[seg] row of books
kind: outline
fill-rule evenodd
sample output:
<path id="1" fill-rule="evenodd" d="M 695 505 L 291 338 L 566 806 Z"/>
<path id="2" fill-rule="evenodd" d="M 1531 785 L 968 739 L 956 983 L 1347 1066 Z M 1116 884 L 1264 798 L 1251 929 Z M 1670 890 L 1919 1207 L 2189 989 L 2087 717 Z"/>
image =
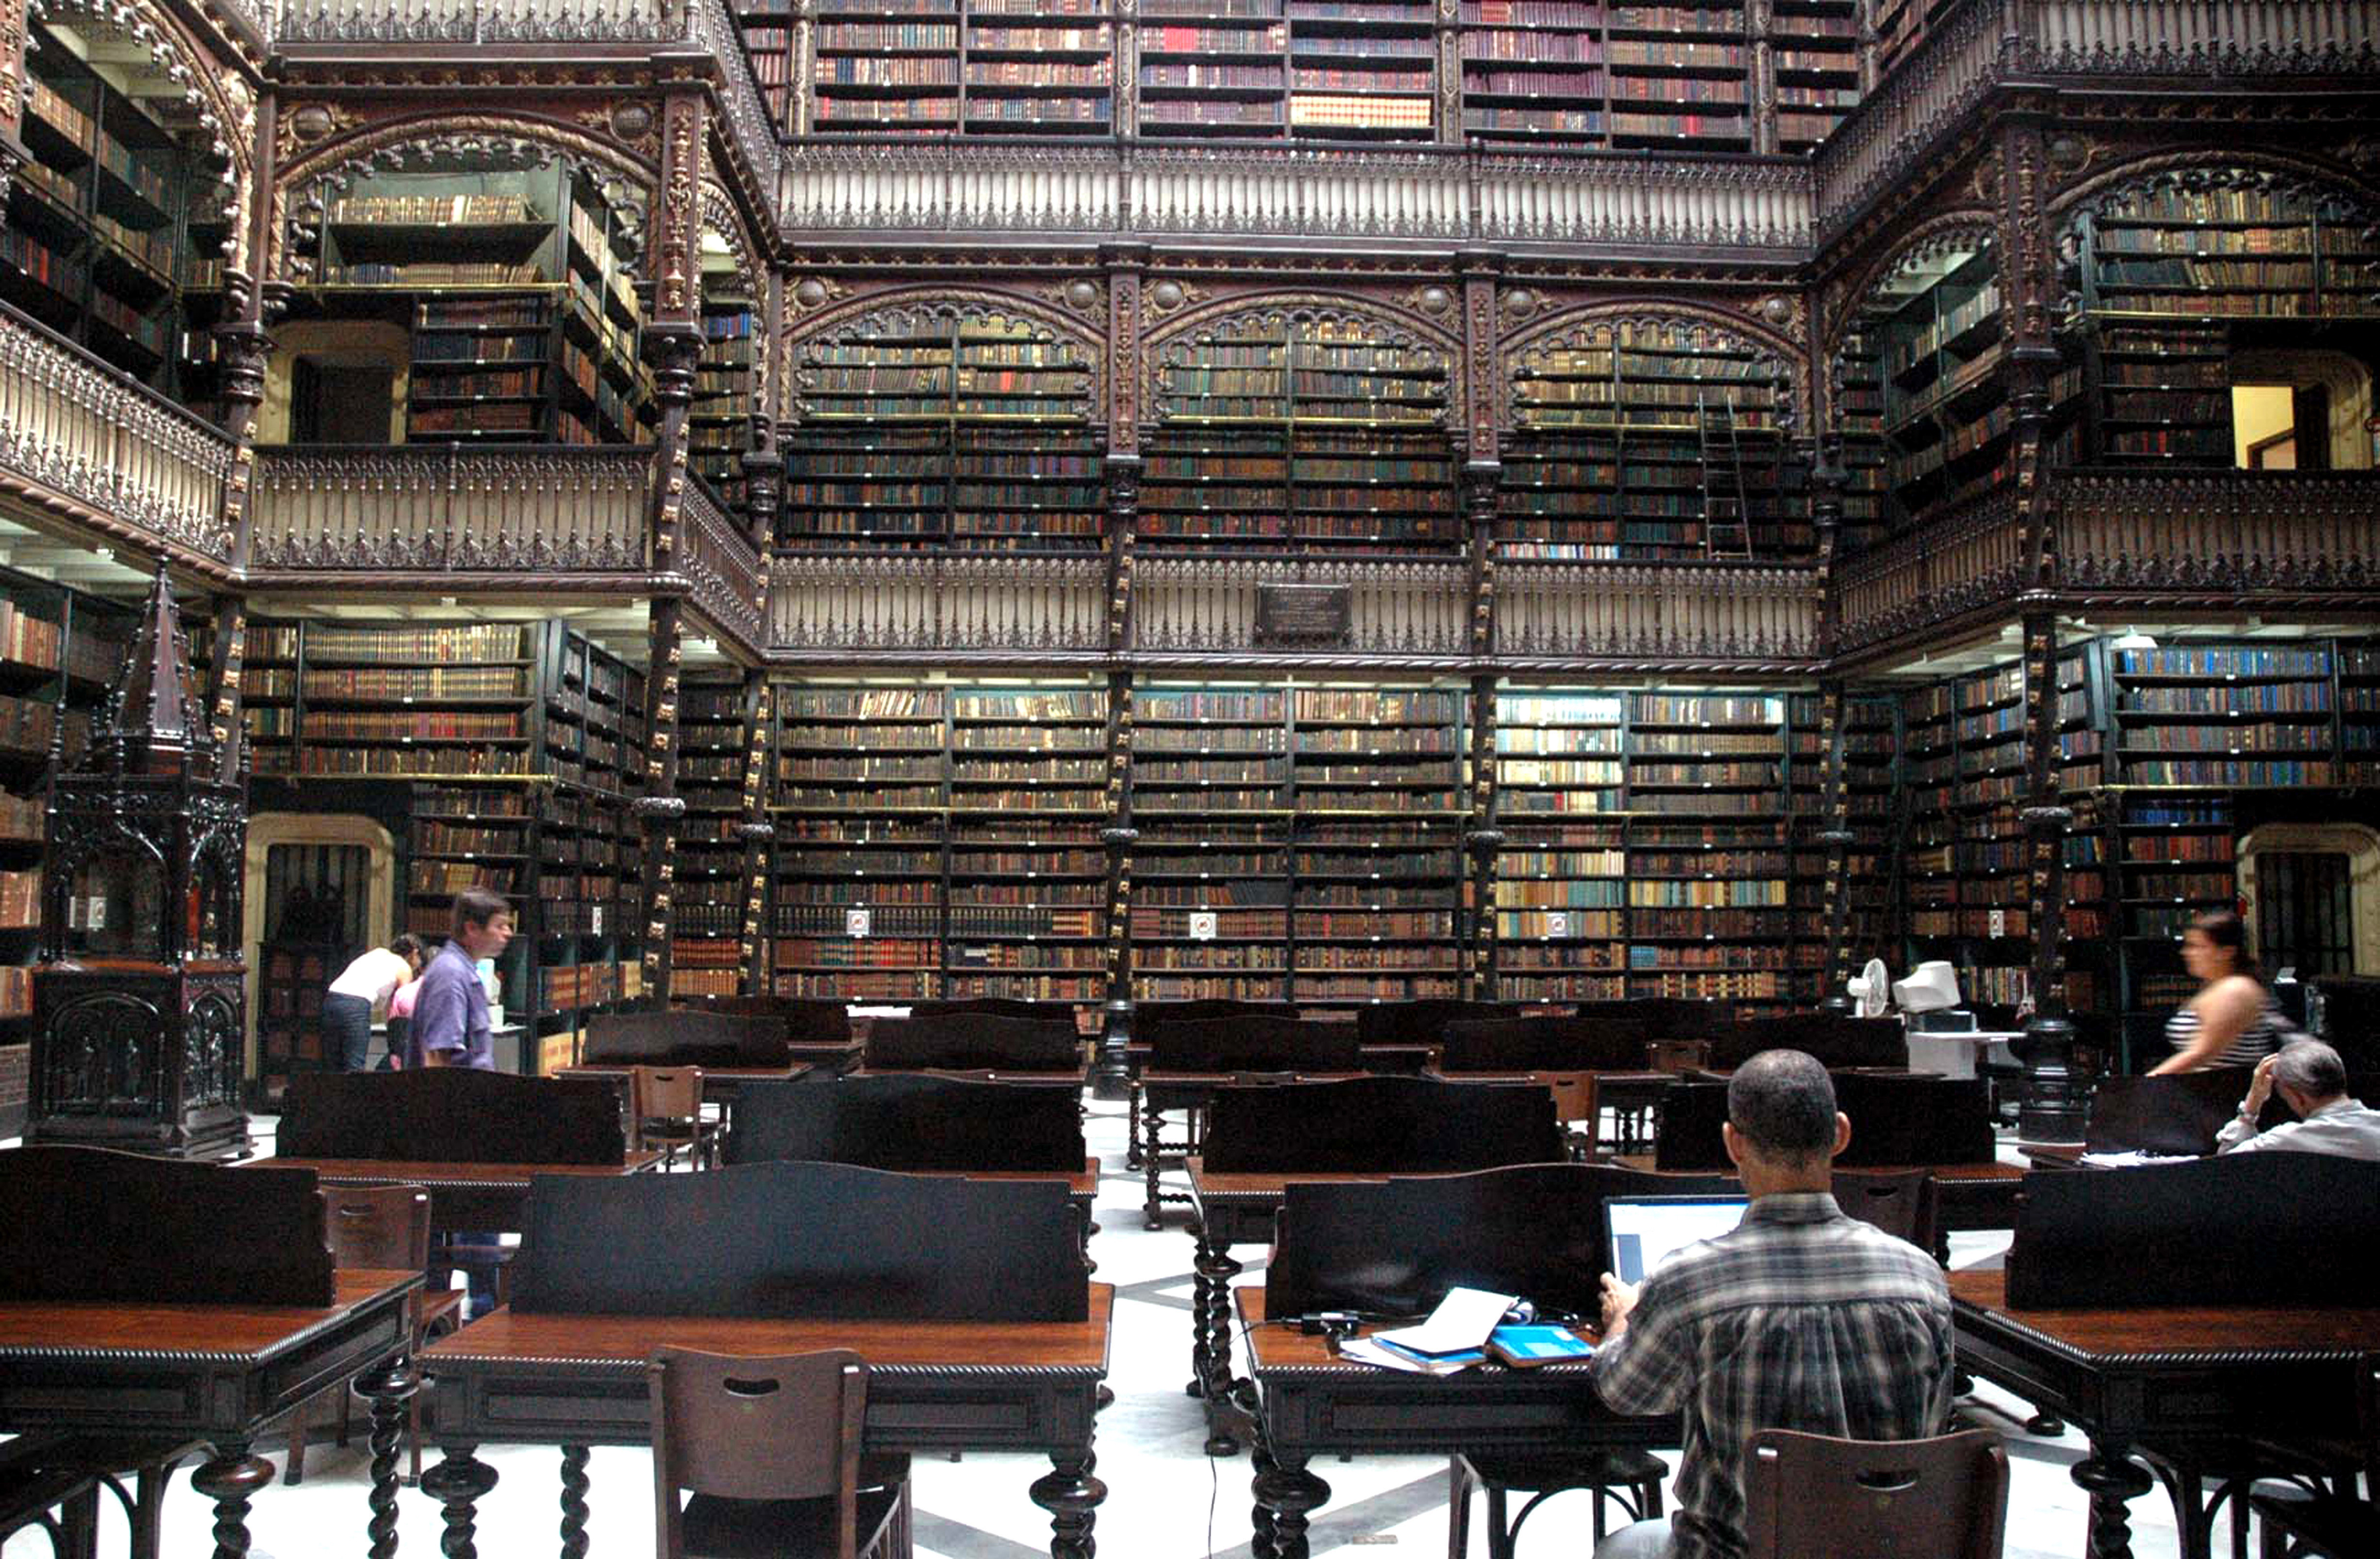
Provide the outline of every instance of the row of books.
<path id="1" fill-rule="evenodd" d="M 334 223 L 364 225 L 409 224 L 540 224 L 546 220 L 531 208 L 526 196 L 518 193 L 459 193 L 444 194 L 344 196 L 334 202 L 329 216 Z"/>

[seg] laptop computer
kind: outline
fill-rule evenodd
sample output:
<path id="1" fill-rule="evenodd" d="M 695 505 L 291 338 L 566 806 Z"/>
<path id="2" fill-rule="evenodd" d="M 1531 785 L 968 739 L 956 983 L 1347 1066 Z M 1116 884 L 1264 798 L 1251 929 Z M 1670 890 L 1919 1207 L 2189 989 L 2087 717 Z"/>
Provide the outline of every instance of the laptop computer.
<path id="1" fill-rule="evenodd" d="M 1742 1195 L 1613 1197 L 1603 1204 L 1610 1271 L 1625 1283 L 1640 1284 L 1681 1248 L 1726 1234 L 1740 1224 L 1749 1199 Z"/>

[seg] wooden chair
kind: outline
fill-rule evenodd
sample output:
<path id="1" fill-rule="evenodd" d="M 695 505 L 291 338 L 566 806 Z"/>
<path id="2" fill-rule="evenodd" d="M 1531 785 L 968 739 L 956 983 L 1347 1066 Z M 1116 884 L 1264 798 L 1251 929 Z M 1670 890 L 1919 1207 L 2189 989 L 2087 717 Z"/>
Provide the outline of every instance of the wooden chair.
<path id="1" fill-rule="evenodd" d="M 1489 1559 L 1514 1559 L 1518 1532 L 1530 1515 L 1556 1493 L 1583 1490 L 1593 1493 L 1593 1535 L 1598 1541 L 1607 1534 L 1606 1500 L 1617 1501 L 1631 1520 L 1655 1519 L 1662 1514 L 1662 1487 L 1669 1475 L 1666 1465 L 1650 1452 L 1633 1447 L 1568 1453 L 1466 1453 L 1454 1457 L 1450 1468 L 1450 1559 L 1463 1559 L 1468 1548 L 1470 1496 L 1475 1484 L 1485 1490 L 1488 1504 Z M 1508 1496 L 1516 1492 L 1527 1496 L 1516 1514 L 1509 1514 Z"/>
<path id="2" fill-rule="evenodd" d="M 2365 1460 L 2363 1498 L 2354 1496 L 2350 1482 L 2325 1493 L 2312 1496 L 2255 1493 L 2248 1501 L 2262 1526 L 2261 1559 L 2297 1559 L 2300 1555 L 2319 1554 L 2330 1559 L 2359 1559 L 2380 1553 L 2380 1351 L 2362 1357 L 2358 1383 L 2362 1449 Z"/>
<path id="3" fill-rule="evenodd" d="M 1923 1168 L 1904 1171 L 1836 1170 L 1833 1175 L 1833 1194 L 1844 1212 L 1930 1253 L 1936 1251 L 1939 1221 L 1936 1183 L 1930 1172 Z"/>
<path id="4" fill-rule="evenodd" d="M 732 1357 L 663 1347 L 649 1364 L 657 1523 L 656 1559 L 904 1559 L 910 1547 L 906 1457 L 862 1458 L 861 1443 L 868 1383 L 867 1366 L 848 1349 L 777 1357 Z"/>
<path id="5" fill-rule="evenodd" d="M 632 1066 L 630 1100 L 633 1136 L 639 1148 L 663 1150 L 662 1169 L 674 1166 L 679 1151 L 686 1151 L 694 1169 L 707 1168 L 717 1162 L 717 1125 L 703 1118 L 703 1080 L 698 1066 Z"/>
<path id="6" fill-rule="evenodd" d="M 1998 1434 L 1983 1429 L 1917 1441 L 1862 1442 L 1781 1430 L 1765 1430 L 1750 1437 L 1743 1464 L 1748 1559 L 1835 1559 L 1844 1554 L 1915 1559 L 1998 1559 L 2003 1548 L 2009 1484 L 2007 1455 Z"/>
<path id="7" fill-rule="evenodd" d="M 431 1257 L 431 1202 L 427 1192 L 417 1185 L 370 1187 L 323 1187 L 319 1192 L 325 1205 L 325 1229 L 335 1266 L 425 1272 Z M 455 1289 L 423 1289 L 413 1297 L 412 1351 L 418 1353 L 431 1334 L 455 1329 L 465 1295 Z M 292 1411 L 285 1481 L 293 1485 L 302 1481 L 307 1443 L 317 1409 L 327 1407 L 327 1390 Z M 418 1395 L 408 1408 L 412 1479 L 419 1480 L 421 1458 Z M 348 1443 L 351 1395 L 343 1381 L 335 1389 L 339 1401 L 336 1444 Z"/>

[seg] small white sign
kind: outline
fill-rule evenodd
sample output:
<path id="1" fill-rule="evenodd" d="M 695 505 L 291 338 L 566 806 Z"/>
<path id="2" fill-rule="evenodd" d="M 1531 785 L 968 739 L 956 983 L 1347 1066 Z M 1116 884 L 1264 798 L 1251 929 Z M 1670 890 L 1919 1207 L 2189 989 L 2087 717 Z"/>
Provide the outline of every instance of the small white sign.
<path id="1" fill-rule="evenodd" d="M 866 938 L 870 934 L 871 913 L 867 907 L 846 909 L 844 918 L 845 936 L 856 939 Z"/>
<path id="2" fill-rule="evenodd" d="M 1988 934 L 1993 937 L 2001 937 L 2007 935 L 2006 920 L 2006 911 L 2001 908 L 1991 908 L 1988 913 Z"/>
<path id="3" fill-rule="evenodd" d="M 1188 916 L 1189 934 L 1193 940 L 1205 941 L 1214 940 L 1218 934 L 1218 915 L 1211 911 L 1194 911 Z"/>
<path id="4" fill-rule="evenodd" d="M 603 933 L 604 913 L 604 906 L 597 905 L 590 907 L 590 934 L 599 935 Z"/>
<path id="5" fill-rule="evenodd" d="M 1544 935 L 1553 938 L 1568 937 L 1571 933 L 1569 914 L 1562 911 L 1550 911 L 1546 916 Z"/>
<path id="6" fill-rule="evenodd" d="M 103 895 L 93 895 L 90 897 L 85 919 L 85 926 L 87 930 L 99 931 L 106 928 L 106 901 Z"/>

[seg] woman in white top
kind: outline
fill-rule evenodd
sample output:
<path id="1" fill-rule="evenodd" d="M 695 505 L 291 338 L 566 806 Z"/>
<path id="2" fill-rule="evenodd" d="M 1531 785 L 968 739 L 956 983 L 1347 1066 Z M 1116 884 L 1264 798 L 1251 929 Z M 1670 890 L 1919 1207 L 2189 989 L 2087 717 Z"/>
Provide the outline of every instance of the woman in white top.
<path id="1" fill-rule="evenodd" d="M 425 956 L 421 942 L 411 933 L 396 936 L 386 947 L 371 949 L 355 958 L 331 984 L 322 1008 L 322 1054 L 326 1068 L 359 1072 L 367 1064 L 371 1021 L 376 1011 L 384 1010 L 395 992 L 417 978 Z"/>

